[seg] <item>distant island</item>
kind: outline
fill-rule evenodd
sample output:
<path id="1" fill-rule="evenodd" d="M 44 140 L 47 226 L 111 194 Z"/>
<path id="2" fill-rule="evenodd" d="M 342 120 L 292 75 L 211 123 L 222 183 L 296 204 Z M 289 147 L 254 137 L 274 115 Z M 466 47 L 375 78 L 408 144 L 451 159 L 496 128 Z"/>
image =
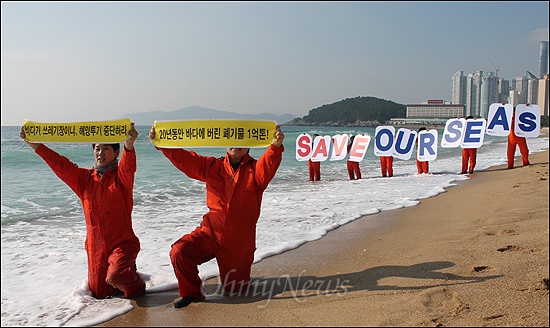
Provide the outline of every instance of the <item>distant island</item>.
<path id="1" fill-rule="evenodd" d="M 303 117 L 295 117 L 290 114 L 277 115 L 272 113 L 254 114 L 241 114 L 196 106 L 188 107 L 168 112 L 162 111 L 156 111 L 132 113 L 126 113 L 120 118 L 125 118 L 130 117 L 136 125 L 152 125 L 155 120 L 187 120 L 220 119 L 265 120 L 275 120 L 279 125 L 294 126 L 377 126 L 386 123 L 390 118 L 405 117 L 406 113 L 406 106 L 390 101 L 373 97 L 363 97 L 359 96 L 354 98 L 348 98 L 331 104 L 327 104 L 317 108 L 311 109 L 307 115 Z"/>

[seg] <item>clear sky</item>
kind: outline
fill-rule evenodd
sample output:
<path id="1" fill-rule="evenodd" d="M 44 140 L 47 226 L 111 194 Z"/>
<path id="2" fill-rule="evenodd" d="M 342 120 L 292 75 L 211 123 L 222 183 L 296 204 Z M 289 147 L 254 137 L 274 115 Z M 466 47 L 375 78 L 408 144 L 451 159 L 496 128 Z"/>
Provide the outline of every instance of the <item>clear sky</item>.
<path id="1" fill-rule="evenodd" d="M 509 79 L 525 75 L 527 70 L 538 76 L 539 42 L 549 39 L 549 1 L 528 2 L 196 2 L 19 2 L 1 1 L 1 125 L 21 125 L 25 119 L 43 122 L 68 122 L 119 119 L 126 113 L 153 111 L 171 111 L 191 106 L 198 106 L 239 113 L 264 113 L 306 115 L 311 109 L 352 97 L 371 96 L 405 104 L 417 104 L 432 99 L 451 100 L 451 76 L 455 72 L 495 71 L 493 64 L 499 68 L 501 77 Z"/>

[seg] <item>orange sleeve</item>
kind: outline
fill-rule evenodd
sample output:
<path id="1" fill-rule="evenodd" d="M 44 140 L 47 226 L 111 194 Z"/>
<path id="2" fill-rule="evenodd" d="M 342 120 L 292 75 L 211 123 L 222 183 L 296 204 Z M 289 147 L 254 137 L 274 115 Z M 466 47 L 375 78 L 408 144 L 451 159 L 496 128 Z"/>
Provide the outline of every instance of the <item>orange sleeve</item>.
<path id="1" fill-rule="evenodd" d="M 42 143 L 36 150 L 36 154 L 40 156 L 58 177 L 72 189 L 78 196 L 82 195 L 83 191 L 84 180 L 89 176 L 89 169 L 80 168 L 66 157 L 59 154 Z"/>
<path id="2" fill-rule="evenodd" d="M 257 161 L 256 166 L 256 181 L 261 191 L 264 191 L 267 187 L 269 183 L 273 178 L 275 176 L 276 172 L 282 161 L 282 154 L 284 151 L 284 146 L 278 147 L 270 145 L 262 155 Z"/>
<path id="3" fill-rule="evenodd" d="M 181 148 L 161 148 L 157 147 L 170 161 L 174 166 L 185 174 L 190 178 L 205 182 L 206 182 L 207 178 L 208 167 L 214 162 L 216 158 L 212 156 L 202 156 L 192 151 L 188 151 Z"/>

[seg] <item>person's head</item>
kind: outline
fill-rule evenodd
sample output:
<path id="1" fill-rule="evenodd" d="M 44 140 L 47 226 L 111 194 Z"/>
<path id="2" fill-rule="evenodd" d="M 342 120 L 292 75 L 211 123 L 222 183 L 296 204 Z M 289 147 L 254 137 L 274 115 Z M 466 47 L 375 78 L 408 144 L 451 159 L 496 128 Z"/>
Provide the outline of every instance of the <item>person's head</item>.
<path id="1" fill-rule="evenodd" d="M 426 128 L 424 127 L 420 127 L 418 130 L 418 132 L 426 130 Z"/>
<path id="2" fill-rule="evenodd" d="M 94 151 L 94 158 L 96 166 L 104 166 L 110 163 L 118 157 L 120 150 L 120 144 L 116 143 L 112 144 L 92 144 Z"/>
<path id="3" fill-rule="evenodd" d="M 226 149 L 232 163 L 233 162 L 239 162 L 249 153 L 250 149 L 251 148 L 241 148 L 227 147 Z"/>
<path id="4" fill-rule="evenodd" d="M 470 119 L 474 119 L 474 117 L 470 115 L 465 118 L 466 120 Z"/>

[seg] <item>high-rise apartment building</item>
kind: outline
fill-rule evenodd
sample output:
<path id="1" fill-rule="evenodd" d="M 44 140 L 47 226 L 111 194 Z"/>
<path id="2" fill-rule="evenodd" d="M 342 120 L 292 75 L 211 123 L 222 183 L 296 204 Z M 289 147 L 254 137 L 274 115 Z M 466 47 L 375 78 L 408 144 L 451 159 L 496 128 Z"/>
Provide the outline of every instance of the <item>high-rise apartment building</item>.
<path id="1" fill-rule="evenodd" d="M 458 71 L 453 74 L 452 81 L 452 93 L 451 104 L 466 104 L 466 83 L 467 79 L 463 72 L 464 71 Z"/>
<path id="2" fill-rule="evenodd" d="M 466 82 L 466 104 L 465 102 L 466 110 L 466 116 L 472 115 L 476 117 L 480 115 L 481 86 L 483 71 L 476 71 L 478 72 L 468 74 Z"/>
<path id="3" fill-rule="evenodd" d="M 496 101 L 500 103 L 507 102 L 508 98 L 510 89 L 510 81 L 502 78 L 500 78 L 498 84 L 498 101 Z"/>
<path id="4" fill-rule="evenodd" d="M 479 114 L 478 116 L 486 118 L 488 117 L 488 112 L 489 108 L 492 103 L 498 102 L 499 96 L 498 89 L 498 85 L 499 79 L 489 71 L 489 75 L 481 76 L 481 87 L 479 107 Z"/>
<path id="5" fill-rule="evenodd" d="M 545 74 L 549 74 L 549 54 L 548 50 L 549 42 L 547 41 L 541 41 L 540 44 L 539 49 L 540 47 L 539 54 L 539 79 L 543 79 Z"/>

